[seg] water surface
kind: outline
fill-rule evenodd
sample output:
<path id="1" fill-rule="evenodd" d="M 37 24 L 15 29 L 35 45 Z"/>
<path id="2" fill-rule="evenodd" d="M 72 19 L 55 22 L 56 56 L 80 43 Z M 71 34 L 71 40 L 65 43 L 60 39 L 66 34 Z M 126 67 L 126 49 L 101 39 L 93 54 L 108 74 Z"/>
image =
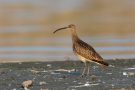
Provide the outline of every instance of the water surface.
<path id="1" fill-rule="evenodd" d="M 72 39 L 67 37 L 65 38 L 61 38 L 57 37 L 55 38 L 40 38 L 37 40 L 47 43 L 46 45 L 42 45 L 36 46 L 35 45 L 31 46 L 0 46 L 0 55 L 1 61 L 4 60 L 21 60 L 19 61 L 27 60 L 25 61 L 34 60 L 48 61 L 57 60 L 68 60 L 66 59 L 78 60 L 78 59 L 74 54 L 72 50 L 72 41 L 69 39 Z M 88 43 L 92 45 L 101 56 L 105 59 L 109 59 L 122 58 L 122 59 L 127 58 L 135 58 L 135 54 L 134 56 L 135 50 L 135 45 L 134 47 L 135 42 L 132 38 L 128 38 L 124 39 L 120 38 L 102 37 L 104 38 L 97 37 L 99 38 L 87 37 L 82 37 L 83 40 Z M 27 42 L 27 39 L 20 39 L 23 42 Z M 7 42 L 5 41 L 1 40 L 3 41 L 1 42 Z M 15 42 L 15 40 L 12 41 Z M 19 39 L 17 40 L 19 41 Z"/>

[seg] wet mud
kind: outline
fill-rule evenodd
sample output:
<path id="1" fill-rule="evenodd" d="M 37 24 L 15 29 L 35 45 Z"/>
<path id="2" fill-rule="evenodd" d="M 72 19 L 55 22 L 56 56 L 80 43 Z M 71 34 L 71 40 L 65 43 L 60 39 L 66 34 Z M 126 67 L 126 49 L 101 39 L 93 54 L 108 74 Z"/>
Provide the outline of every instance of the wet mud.
<path id="1" fill-rule="evenodd" d="M 81 73 L 83 69 L 84 65 L 79 61 L 73 61 L 69 60 L 65 61 L 60 61 L 42 62 L 30 62 L 10 63 L 1 63 L 0 66 L 0 90 L 24 90 L 24 88 L 22 88 L 22 82 L 28 80 L 32 80 L 33 82 L 32 86 L 28 88 L 31 90 L 135 90 L 135 59 L 128 59 L 130 60 L 122 59 L 114 60 L 107 60 L 107 62 L 111 65 L 108 67 L 104 68 L 96 64 L 91 64 L 90 71 L 90 75 L 83 77 L 81 77 Z"/>

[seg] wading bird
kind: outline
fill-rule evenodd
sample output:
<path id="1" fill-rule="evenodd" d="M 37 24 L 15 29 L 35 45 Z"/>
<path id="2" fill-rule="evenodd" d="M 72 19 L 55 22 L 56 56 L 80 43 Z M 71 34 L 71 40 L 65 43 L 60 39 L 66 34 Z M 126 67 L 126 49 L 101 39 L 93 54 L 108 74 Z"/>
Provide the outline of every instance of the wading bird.
<path id="1" fill-rule="evenodd" d="M 71 24 L 66 27 L 60 28 L 54 31 L 53 33 L 56 33 L 57 31 L 65 29 L 70 28 L 72 35 L 73 49 L 73 53 L 74 51 L 75 55 L 77 55 L 84 64 L 85 66 L 82 73 L 82 76 L 86 75 L 85 73 L 87 69 L 87 74 L 88 76 L 89 74 L 89 62 L 94 62 L 103 66 L 108 66 L 109 64 L 103 60 L 103 58 L 96 52 L 92 46 L 81 40 L 78 36 L 76 32 L 76 26 L 73 24 Z"/>

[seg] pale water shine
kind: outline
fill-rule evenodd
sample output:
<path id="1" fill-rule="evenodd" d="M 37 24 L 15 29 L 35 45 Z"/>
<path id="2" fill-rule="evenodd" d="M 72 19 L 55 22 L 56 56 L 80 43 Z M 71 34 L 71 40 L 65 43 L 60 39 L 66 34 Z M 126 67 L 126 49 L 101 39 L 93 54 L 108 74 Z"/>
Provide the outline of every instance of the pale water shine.
<path id="1" fill-rule="evenodd" d="M 45 61 L 62 60 L 78 60 L 78 59 L 74 54 L 72 50 L 72 42 L 70 37 L 62 38 L 57 37 L 55 38 L 39 38 L 38 40 L 49 44 L 45 45 L 33 46 L 1 46 L 0 49 L 0 57 L 1 61 L 36 61 Z M 88 43 L 92 45 L 99 54 L 105 59 L 114 59 L 118 58 L 122 59 L 131 58 L 135 58 L 135 54 L 134 56 L 135 50 L 135 46 L 131 45 L 134 44 L 135 44 L 135 40 L 134 40 L 131 38 L 121 39 L 123 38 L 115 38 L 107 36 L 108 37 L 96 37 L 98 38 L 92 37 L 82 37 L 82 41 L 83 40 Z M 19 39 L 23 42 L 25 41 L 25 39 Z M 4 42 L 8 42 L 8 39 L 7 41 Z M 27 38 L 26 40 L 27 41 Z"/>

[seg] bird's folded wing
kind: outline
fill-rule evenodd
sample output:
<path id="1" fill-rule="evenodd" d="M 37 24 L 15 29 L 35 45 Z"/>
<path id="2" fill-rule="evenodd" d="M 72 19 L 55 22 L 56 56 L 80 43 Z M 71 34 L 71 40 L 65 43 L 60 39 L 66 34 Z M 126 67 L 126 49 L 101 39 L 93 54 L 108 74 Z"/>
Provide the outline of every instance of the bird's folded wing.
<path id="1" fill-rule="evenodd" d="M 87 59 L 92 60 L 103 61 L 103 58 L 93 49 L 95 48 L 91 48 L 93 47 L 89 45 L 81 40 L 79 41 L 73 45 L 73 51 L 76 51 L 74 52 L 86 58 Z"/>

